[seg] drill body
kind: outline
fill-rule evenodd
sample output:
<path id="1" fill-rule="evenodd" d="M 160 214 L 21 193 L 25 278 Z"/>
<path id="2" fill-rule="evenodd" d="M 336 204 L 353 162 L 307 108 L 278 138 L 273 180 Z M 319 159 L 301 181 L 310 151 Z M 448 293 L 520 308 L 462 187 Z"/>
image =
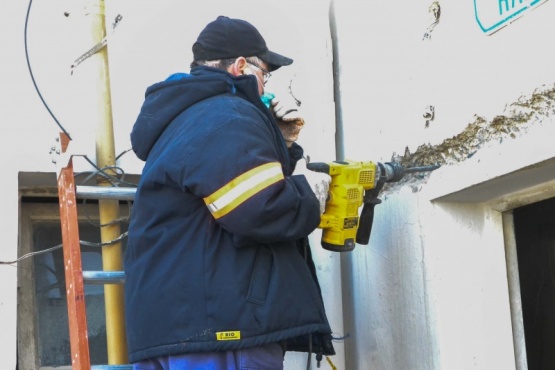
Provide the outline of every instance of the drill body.
<path id="1" fill-rule="evenodd" d="M 318 227 L 323 229 L 322 246 L 326 249 L 336 251 L 352 251 L 356 244 L 356 236 L 359 223 L 359 209 L 363 203 L 365 190 L 373 189 L 376 184 L 376 175 L 377 165 L 372 162 L 346 161 L 326 163 L 308 163 L 306 168 L 318 172 L 326 173 L 331 176 L 331 180 L 325 213 L 321 217 L 321 221 Z"/>
<path id="2" fill-rule="evenodd" d="M 318 227 L 322 229 L 322 247 L 328 250 L 341 252 L 352 251 L 356 244 L 368 244 L 374 215 L 374 206 L 382 202 L 377 196 L 386 182 L 396 182 L 402 179 L 407 172 L 433 171 L 438 166 L 418 167 L 406 169 L 399 163 L 391 162 L 383 163 L 368 161 L 357 161 L 345 160 L 327 163 L 323 162 L 307 163 L 308 170 L 330 174 L 331 178 L 329 193 L 324 213 L 321 217 L 321 221 Z M 364 206 L 359 217 L 359 207 Z"/>

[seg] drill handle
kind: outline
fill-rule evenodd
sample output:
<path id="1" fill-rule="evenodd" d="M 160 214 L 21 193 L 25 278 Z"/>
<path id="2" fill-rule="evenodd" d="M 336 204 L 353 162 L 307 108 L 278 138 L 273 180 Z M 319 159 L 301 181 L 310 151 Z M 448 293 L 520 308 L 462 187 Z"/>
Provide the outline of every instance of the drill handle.
<path id="1" fill-rule="evenodd" d="M 309 170 L 317 172 L 329 174 L 330 170 L 330 166 L 328 163 L 322 162 L 308 162 L 306 166 Z"/>
<path id="2" fill-rule="evenodd" d="M 359 224 L 356 236 L 356 242 L 359 244 L 366 245 L 369 243 L 374 217 L 374 209 L 376 205 L 381 203 L 381 201 L 378 197 L 379 193 L 387 180 L 383 166 L 383 164 L 379 163 L 382 175 L 377 182 L 376 186 L 373 189 L 365 191 L 363 206 L 359 220 Z"/>
<path id="3" fill-rule="evenodd" d="M 373 223 L 374 215 L 374 209 L 376 205 L 381 203 L 381 200 L 377 198 L 373 198 L 367 202 L 366 199 L 362 209 L 360 217 L 359 224 L 356 236 L 356 244 L 367 245 L 369 242 Z"/>

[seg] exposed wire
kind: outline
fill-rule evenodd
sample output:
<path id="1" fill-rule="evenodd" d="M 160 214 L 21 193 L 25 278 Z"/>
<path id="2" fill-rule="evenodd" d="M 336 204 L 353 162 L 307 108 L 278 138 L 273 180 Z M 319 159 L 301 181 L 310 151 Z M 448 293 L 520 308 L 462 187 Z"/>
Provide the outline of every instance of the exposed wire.
<path id="1" fill-rule="evenodd" d="M 100 228 L 109 226 L 120 223 L 129 223 L 132 206 L 132 202 L 128 200 L 128 206 L 129 212 L 127 216 L 117 218 L 112 220 L 112 221 L 102 224 L 98 222 L 93 221 L 93 219 L 86 210 L 86 208 L 85 207 L 85 212 L 87 220 L 90 224 L 96 227 Z M 83 204 L 86 204 L 86 200 L 83 200 Z"/>
<path id="2" fill-rule="evenodd" d="M 350 333 L 348 333 L 343 336 L 336 337 L 332 336 L 332 340 L 335 342 L 340 342 L 345 340 L 346 339 L 350 338 Z"/>
<path id="3" fill-rule="evenodd" d="M 130 149 L 128 149 L 124 151 L 117 156 L 116 157 L 115 159 L 116 161 L 124 155 L 131 151 L 132 151 L 131 147 Z"/>
<path id="4" fill-rule="evenodd" d="M 120 184 L 128 185 L 136 188 L 137 184 L 129 182 L 123 180 L 125 173 L 123 169 L 119 167 L 115 166 L 108 166 L 101 168 L 96 165 L 88 156 L 84 155 L 80 155 L 90 164 L 95 168 L 97 172 L 92 174 L 88 179 L 93 176 L 100 174 L 114 186 L 116 187 Z M 121 178 L 113 175 L 106 172 L 106 170 L 115 170 L 121 174 Z M 119 155 L 121 156 L 127 152 L 125 152 Z"/>
<path id="5" fill-rule="evenodd" d="M 67 137 L 72 140 L 70 135 L 56 117 L 45 100 L 36 82 L 30 61 L 28 47 L 28 27 L 30 14 L 32 6 L 33 0 L 29 0 L 28 6 L 25 19 L 24 32 L 24 46 L 26 62 L 33 85 L 41 101 L 48 112 L 58 126 Z M 123 180 L 125 173 L 120 167 L 114 166 L 109 166 L 100 168 L 84 154 L 83 156 L 97 171 L 92 175 L 96 176 L 100 175 L 109 181 L 112 185 L 116 187 L 120 184 L 124 184 L 135 187 L 138 185 Z M 13 265 L 23 260 L 39 255 L 46 254 L 64 247 L 62 243 L 57 245 L 40 251 L 30 252 L 12 261 L 0 261 L 0 265 Z M 112 240 L 104 242 L 96 243 L 79 240 L 80 245 L 92 247 L 101 247 L 118 243 L 127 237 L 128 232 L 124 232 L 118 237 Z M 119 14 L 114 21 L 113 28 L 120 22 L 122 17 Z M 106 170 L 115 170 L 117 175 L 119 172 L 120 177 L 107 173 Z M 115 220 L 107 225 L 128 219 L 128 217 Z M 119 154 L 116 160 L 131 150 L 129 149 Z M 86 182 L 89 178 L 88 176 L 85 180 Z M 75 64 L 72 68 L 76 67 Z M 103 46 L 105 46 L 105 40 Z"/>
<path id="6" fill-rule="evenodd" d="M 94 176 L 102 175 L 104 177 L 115 187 L 119 184 L 124 184 L 136 187 L 138 185 L 124 181 L 118 177 L 107 173 L 106 170 L 116 170 L 122 178 L 125 174 L 124 170 L 119 167 L 113 166 L 109 166 L 102 168 L 100 168 L 85 155 L 82 155 L 97 171 L 90 174 L 81 182 L 84 183 Z M 0 265 L 13 265 L 23 260 L 34 256 L 52 252 L 63 247 L 63 243 L 53 247 L 38 251 L 28 253 L 12 261 L 0 261 Z M 125 232 L 113 240 L 98 243 L 80 240 L 80 245 L 92 247 L 101 247 L 114 244 L 120 242 L 128 236 L 128 232 Z M 129 218 L 129 216 L 116 219 L 107 224 L 103 225 L 97 224 L 98 227 L 107 226 L 117 222 L 126 222 Z M 79 173 L 75 175 L 80 175 L 85 173 Z M 120 156 L 126 153 L 127 151 L 120 155 Z M 89 218 L 89 222 L 91 222 Z"/>
<path id="7" fill-rule="evenodd" d="M 90 216 L 88 212 L 86 207 L 84 208 L 85 210 L 86 217 L 89 223 L 90 224 L 96 227 L 100 228 L 110 226 L 119 223 L 129 223 L 132 206 L 132 202 L 127 200 L 129 212 L 128 215 L 114 219 L 112 221 L 102 224 L 98 222 L 93 221 L 93 217 Z M 84 199 L 82 204 L 86 204 L 86 199 Z"/>
<path id="8" fill-rule="evenodd" d="M 28 24 L 30 12 L 32 5 L 32 0 L 29 0 L 29 2 L 25 20 L 24 33 L 24 43 L 25 55 L 28 68 L 32 82 L 37 93 L 40 99 L 47 110 L 58 126 L 67 137 L 71 140 L 73 140 L 69 134 L 55 116 L 46 102 L 42 95 L 34 77 L 34 76 L 30 62 L 28 51 L 28 44 L 27 40 L 28 28 Z"/>
<path id="9" fill-rule="evenodd" d="M 121 168 L 116 166 L 108 166 L 100 168 L 92 161 L 85 155 L 82 156 L 97 170 L 88 175 L 81 183 L 85 183 L 95 176 L 101 175 L 109 181 L 114 187 L 118 187 L 118 184 L 124 184 L 133 187 L 137 187 L 137 184 L 128 182 L 123 180 L 125 175 L 125 171 Z M 85 208 L 86 215 L 89 223 L 97 227 L 103 227 L 112 225 L 121 222 L 129 222 L 130 214 L 124 217 L 121 217 L 104 224 L 97 223 L 92 220 Z M 106 172 L 106 170 L 115 170 L 119 177 L 113 175 Z M 129 211 L 132 207 L 132 202 L 128 201 Z M 120 157 L 129 151 L 129 150 L 122 152 L 118 157 Z M 85 173 L 77 173 L 76 176 L 80 175 Z M 87 200 L 83 200 L 83 204 L 85 204 Z"/>
<path id="10" fill-rule="evenodd" d="M 53 247 L 44 250 L 32 252 L 26 254 L 20 257 L 13 261 L 0 261 L 0 264 L 10 265 L 15 264 L 25 259 L 38 255 L 48 253 L 61 248 L 63 247 L 63 244 L 60 244 Z"/>
<path id="11" fill-rule="evenodd" d="M 310 332 L 308 335 L 308 354 L 306 370 L 310 370 L 311 366 L 312 348 L 312 335 Z"/>
<path id="12" fill-rule="evenodd" d="M 0 261 L 0 265 L 12 265 L 17 263 L 25 259 L 39 255 L 49 253 L 64 247 L 63 244 L 58 244 L 56 246 L 39 251 L 31 252 L 24 255 L 12 261 Z M 79 240 L 79 244 L 83 246 L 94 247 L 102 247 L 114 244 L 119 242 L 126 238 L 129 232 L 124 232 L 118 237 L 112 240 L 104 242 L 98 242 L 98 243 Z"/>
<path id="13" fill-rule="evenodd" d="M 111 245 L 119 242 L 126 238 L 128 236 L 128 232 L 125 232 L 121 234 L 121 235 L 114 239 L 109 241 L 103 242 L 97 242 L 99 243 L 84 241 L 80 240 L 80 245 L 92 247 L 101 247 Z"/>

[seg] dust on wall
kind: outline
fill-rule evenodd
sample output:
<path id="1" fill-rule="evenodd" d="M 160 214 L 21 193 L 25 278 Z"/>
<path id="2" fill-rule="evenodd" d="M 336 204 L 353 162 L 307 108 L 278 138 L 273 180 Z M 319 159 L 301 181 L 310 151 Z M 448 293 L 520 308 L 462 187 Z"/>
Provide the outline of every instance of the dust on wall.
<path id="1" fill-rule="evenodd" d="M 523 135 L 532 127 L 536 125 L 541 125 L 545 118 L 555 115 L 555 84 L 541 87 L 527 95 L 523 95 L 516 101 L 506 106 L 502 114 L 494 117 L 490 120 L 478 115 L 474 115 L 474 121 L 468 124 L 462 132 L 436 145 L 425 144 L 421 145 L 412 153 L 406 147 L 404 155 L 392 154 L 392 161 L 397 162 L 406 167 L 437 165 L 442 166 L 458 163 L 470 158 L 481 148 L 495 144 L 500 144 L 505 140 L 511 140 Z M 420 182 L 428 177 L 430 173 L 415 173 L 398 183 L 389 185 L 388 190 L 410 181 L 416 181 Z"/>

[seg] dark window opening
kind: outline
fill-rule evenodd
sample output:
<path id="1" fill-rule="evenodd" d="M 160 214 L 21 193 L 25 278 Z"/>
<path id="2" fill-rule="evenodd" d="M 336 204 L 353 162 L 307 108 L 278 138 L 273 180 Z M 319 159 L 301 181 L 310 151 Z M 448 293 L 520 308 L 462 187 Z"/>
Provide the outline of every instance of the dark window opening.
<path id="1" fill-rule="evenodd" d="M 555 369 L 555 306 L 555 198 L 553 198 L 513 210 L 521 291 L 522 309 L 528 366 L 528 370 L 547 370 Z"/>
<path id="2" fill-rule="evenodd" d="M 19 265 L 21 271 L 18 278 L 20 288 L 18 296 L 19 365 L 28 368 L 49 368 L 66 367 L 71 365 L 71 358 L 63 252 L 62 247 L 46 253 L 36 255 L 23 261 Z M 47 202 L 22 202 L 20 255 L 48 249 L 61 244 L 61 228 L 58 205 Z M 89 345 L 91 365 L 103 365 L 108 364 L 105 315 L 104 286 L 85 284 L 85 297 Z M 79 240 L 95 243 L 100 243 L 100 228 L 98 224 L 98 204 L 78 204 L 79 224 Z M 97 271 L 102 270 L 102 247 L 81 245 L 82 270 Z M 126 218 L 129 214 L 129 207 L 120 207 L 121 217 Z M 120 222 L 121 233 L 127 231 L 127 222 Z M 126 244 L 125 237 L 122 241 L 123 252 Z"/>
<path id="3" fill-rule="evenodd" d="M 70 349 L 63 250 L 59 249 L 50 253 L 42 254 L 35 257 L 35 287 L 39 345 L 40 366 L 59 366 L 71 364 L 71 354 Z M 102 285 L 85 285 L 85 295 L 90 356 L 92 364 L 107 364 L 105 317 L 104 292 Z M 33 224 L 34 250 L 43 250 L 61 243 L 60 223 L 44 222 Z M 102 256 L 100 247 L 81 247 L 83 270 L 102 270 Z M 98 228 L 82 221 L 79 226 L 80 239 L 95 242 L 99 242 Z"/>

